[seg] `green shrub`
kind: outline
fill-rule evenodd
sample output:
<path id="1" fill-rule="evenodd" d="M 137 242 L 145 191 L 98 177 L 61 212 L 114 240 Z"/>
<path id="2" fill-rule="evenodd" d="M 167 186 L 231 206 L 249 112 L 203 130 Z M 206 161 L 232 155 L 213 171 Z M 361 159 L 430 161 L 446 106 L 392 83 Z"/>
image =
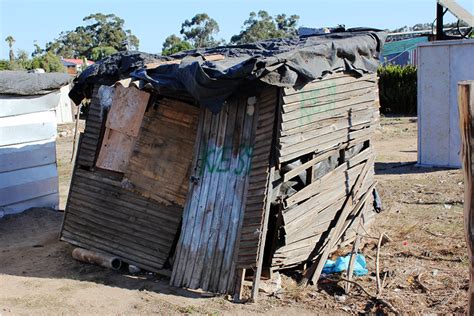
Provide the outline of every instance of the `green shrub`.
<path id="1" fill-rule="evenodd" d="M 405 66 L 393 65 L 389 64 L 378 69 L 379 81 L 380 109 L 381 113 L 386 114 L 392 114 L 415 115 L 417 114 L 417 72 L 416 67 L 409 65 Z"/>

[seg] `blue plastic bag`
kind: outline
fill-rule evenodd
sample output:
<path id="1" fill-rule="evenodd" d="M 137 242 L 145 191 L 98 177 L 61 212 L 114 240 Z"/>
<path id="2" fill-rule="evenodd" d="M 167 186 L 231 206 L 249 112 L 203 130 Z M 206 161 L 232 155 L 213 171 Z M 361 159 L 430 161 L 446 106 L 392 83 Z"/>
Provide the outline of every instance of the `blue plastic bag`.
<path id="1" fill-rule="evenodd" d="M 328 259 L 325 264 L 323 268 L 322 273 L 327 274 L 339 273 L 348 270 L 349 263 L 351 254 L 342 257 L 338 257 L 335 261 Z M 368 271 L 366 267 L 366 262 L 365 257 L 361 254 L 357 254 L 354 263 L 354 275 L 358 276 L 362 276 L 367 275 Z"/>

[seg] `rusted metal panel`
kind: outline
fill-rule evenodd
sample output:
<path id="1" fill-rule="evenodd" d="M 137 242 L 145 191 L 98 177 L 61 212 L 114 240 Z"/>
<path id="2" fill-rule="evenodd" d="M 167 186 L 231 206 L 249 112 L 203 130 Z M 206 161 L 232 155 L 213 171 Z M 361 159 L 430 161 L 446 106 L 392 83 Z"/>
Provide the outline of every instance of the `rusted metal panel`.
<path id="1" fill-rule="evenodd" d="M 80 144 L 78 148 L 78 152 L 76 162 L 80 166 L 89 167 L 93 167 L 95 162 L 97 149 L 99 142 L 101 132 L 103 123 L 103 115 L 100 100 L 98 95 L 98 91 L 99 87 L 97 85 L 94 89 L 89 107 L 84 133 L 82 135 Z"/>
<path id="2" fill-rule="evenodd" d="M 89 171 L 76 168 L 74 172 L 61 235 L 61 239 L 83 248 L 95 250 L 114 255 L 124 261 L 152 271 L 157 271 L 162 268 L 168 258 L 180 221 L 182 208 L 177 205 L 166 206 L 132 192 L 125 188 L 120 180 L 106 176 L 96 171 Z"/>

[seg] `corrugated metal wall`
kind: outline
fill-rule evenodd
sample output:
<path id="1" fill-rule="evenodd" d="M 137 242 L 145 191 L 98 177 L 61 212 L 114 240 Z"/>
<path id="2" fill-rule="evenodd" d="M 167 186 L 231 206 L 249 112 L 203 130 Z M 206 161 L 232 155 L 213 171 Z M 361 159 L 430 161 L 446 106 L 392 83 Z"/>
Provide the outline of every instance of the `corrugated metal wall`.
<path id="1" fill-rule="evenodd" d="M 47 95 L 28 97 L 0 96 L 0 216 L 20 212 L 32 207 L 46 207 L 57 208 L 59 203 L 55 140 L 57 131 L 56 119 L 54 109 L 59 101 L 59 93 L 52 93 Z"/>

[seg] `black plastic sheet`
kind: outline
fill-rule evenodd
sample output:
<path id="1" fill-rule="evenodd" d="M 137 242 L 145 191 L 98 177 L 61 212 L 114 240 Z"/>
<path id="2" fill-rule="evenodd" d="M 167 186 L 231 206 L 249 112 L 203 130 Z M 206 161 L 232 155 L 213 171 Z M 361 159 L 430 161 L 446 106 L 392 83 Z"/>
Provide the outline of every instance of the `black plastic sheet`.
<path id="1" fill-rule="evenodd" d="M 177 92 L 186 92 L 195 98 L 201 106 L 206 106 L 214 112 L 218 112 L 227 98 L 237 91 L 245 81 L 257 81 L 280 87 L 297 87 L 334 72 L 344 71 L 359 75 L 376 72 L 378 65 L 378 57 L 385 39 L 385 33 L 373 30 L 365 30 L 321 35 L 315 36 L 274 39 L 245 45 L 223 46 L 207 49 L 192 50 L 165 57 L 137 52 L 113 55 L 87 68 L 75 81 L 75 85 L 69 96 L 77 103 L 90 94 L 91 87 L 95 84 L 112 84 L 116 81 L 128 77 L 144 80 L 152 85 L 158 92 L 164 88 Z M 144 69 L 147 63 L 175 59 L 180 59 L 180 63 L 164 64 L 153 69 Z M 222 54 L 225 59 L 214 61 L 205 60 L 204 56 Z"/>
<path id="2" fill-rule="evenodd" d="M 74 77 L 65 73 L 29 73 L 25 71 L 0 71 L 0 94 L 15 95 L 41 95 L 50 93 L 59 89 L 63 86 L 68 85 Z"/>

